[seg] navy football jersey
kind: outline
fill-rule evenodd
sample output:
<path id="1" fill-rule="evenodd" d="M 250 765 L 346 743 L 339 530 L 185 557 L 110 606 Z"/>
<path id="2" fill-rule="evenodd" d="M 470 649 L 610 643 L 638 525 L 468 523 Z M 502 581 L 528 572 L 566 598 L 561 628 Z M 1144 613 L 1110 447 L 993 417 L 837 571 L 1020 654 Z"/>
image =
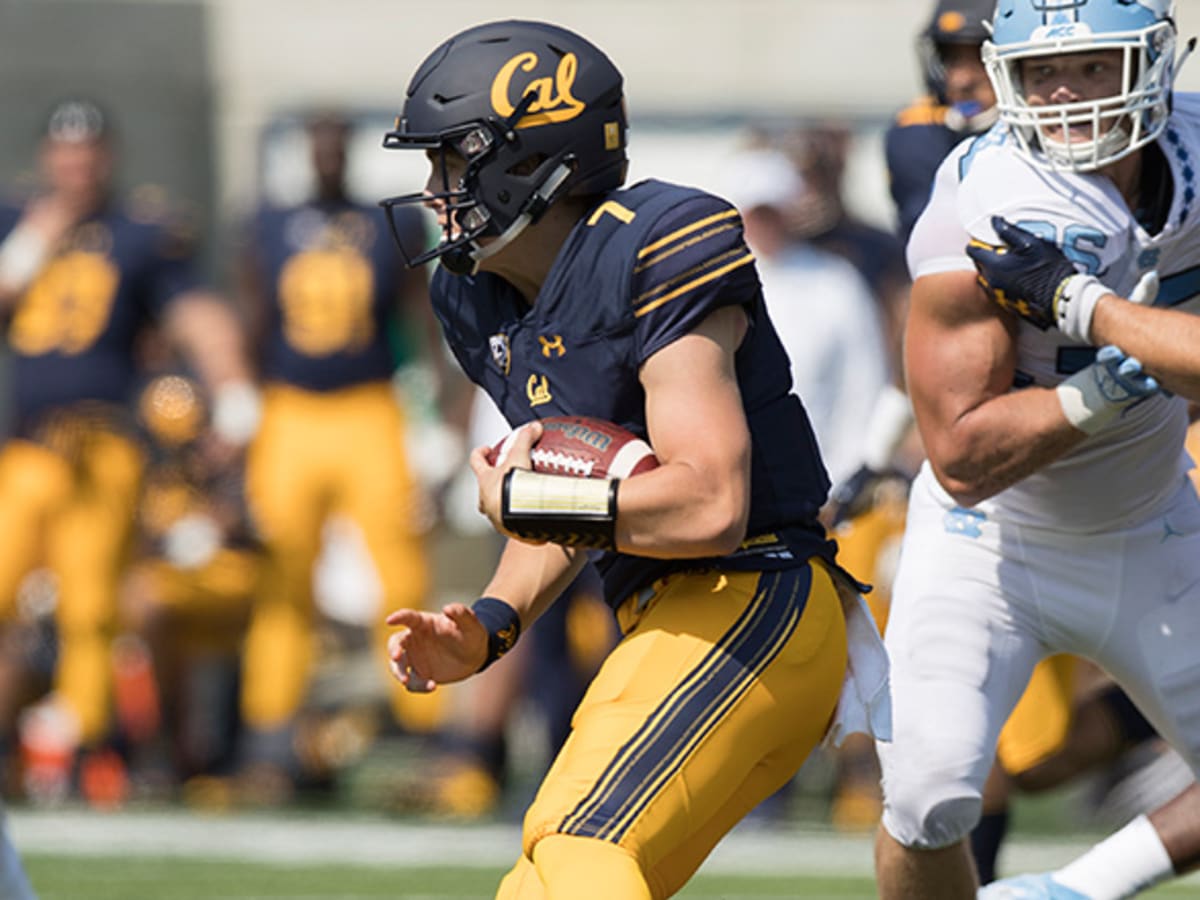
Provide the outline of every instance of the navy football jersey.
<path id="1" fill-rule="evenodd" d="M 134 343 L 143 326 L 158 315 L 173 297 L 200 285 L 192 263 L 191 242 L 158 221 L 144 221 L 112 207 L 75 226 L 18 301 L 8 326 L 8 341 L 14 357 L 15 411 L 19 433 L 29 433 L 47 411 L 91 401 L 123 407 L 131 398 L 135 387 Z M 20 217 L 21 209 L 4 208 L 0 210 L 0 241 L 11 231 Z"/>
<path id="2" fill-rule="evenodd" d="M 487 391 L 512 426 L 555 415 L 585 415 L 613 421 L 646 438 L 645 395 L 638 376 L 641 365 L 654 353 L 692 331 L 717 308 L 737 304 L 746 310 L 751 326 L 734 360 L 752 445 L 750 535 L 741 550 L 719 562 L 722 567 L 762 569 L 792 565 L 817 553 L 832 560 L 834 548 L 815 519 L 830 486 L 806 413 L 791 389 L 790 362 L 768 318 L 752 254 L 744 242 L 741 218 L 728 203 L 703 191 L 647 180 L 629 188 L 609 193 L 583 218 L 567 238 L 532 307 L 509 283 L 494 275 L 454 276 L 440 267 L 432 282 L 433 304 L 449 344 L 466 374 Z M 672 570 L 717 564 L 715 560 L 657 560 L 606 551 L 597 557 L 609 602 L 618 605 L 627 595 Z"/>
<path id="3" fill-rule="evenodd" d="M 264 379 L 282 382 L 309 390 L 326 391 L 389 378 L 394 368 L 389 327 L 396 313 L 402 274 L 382 212 L 378 208 L 349 203 L 313 203 L 290 208 L 261 209 L 252 225 L 251 241 L 258 278 L 266 293 L 266 335 L 261 357 Z M 412 228 L 422 228 L 419 211 L 410 209 Z"/>
<path id="4" fill-rule="evenodd" d="M 937 168 L 950 151 L 968 134 L 945 125 L 947 107 L 935 103 L 929 98 L 925 98 L 898 114 L 885 136 L 885 153 L 891 193 L 898 219 L 898 236 L 906 243 L 914 225 L 928 201 Z"/>

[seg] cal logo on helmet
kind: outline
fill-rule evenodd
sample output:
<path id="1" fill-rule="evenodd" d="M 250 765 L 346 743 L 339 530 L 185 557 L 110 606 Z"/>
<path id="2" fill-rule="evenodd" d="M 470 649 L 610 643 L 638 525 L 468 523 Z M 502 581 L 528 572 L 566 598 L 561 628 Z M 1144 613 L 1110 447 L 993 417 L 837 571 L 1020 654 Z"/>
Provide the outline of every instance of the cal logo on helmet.
<path id="1" fill-rule="evenodd" d="M 520 129 L 566 121 L 575 118 L 585 110 L 585 104 L 574 97 L 571 92 L 578 68 L 578 59 L 574 53 L 565 53 L 559 61 L 553 76 L 545 75 L 527 80 L 518 77 L 519 72 L 535 72 L 539 66 L 539 56 L 531 51 L 515 55 L 505 63 L 492 82 L 491 99 L 493 109 L 501 116 L 507 118 L 515 112 L 514 93 L 516 102 L 530 92 L 536 96 L 528 108 L 528 113 L 518 121 L 516 128 Z M 513 92 L 514 80 L 520 89 Z"/>

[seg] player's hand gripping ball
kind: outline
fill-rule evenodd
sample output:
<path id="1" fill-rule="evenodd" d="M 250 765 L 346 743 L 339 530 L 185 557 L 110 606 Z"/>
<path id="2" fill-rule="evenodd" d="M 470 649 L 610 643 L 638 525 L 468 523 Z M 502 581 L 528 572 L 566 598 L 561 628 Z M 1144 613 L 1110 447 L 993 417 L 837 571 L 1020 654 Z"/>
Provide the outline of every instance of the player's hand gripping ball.
<path id="1" fill-rule="evenodd" d="M 602 419 L 578 416 L 561 416 L 542 419 L 543 433 L 531 450 L 533 472 L 585 478 L 627 478 L 656 468 L 660 464 L 650 445 L 625 428 Z M 515 429 L 488 452 L 488 461 L 493 465 L 502 464 L 516 435 Z"/>

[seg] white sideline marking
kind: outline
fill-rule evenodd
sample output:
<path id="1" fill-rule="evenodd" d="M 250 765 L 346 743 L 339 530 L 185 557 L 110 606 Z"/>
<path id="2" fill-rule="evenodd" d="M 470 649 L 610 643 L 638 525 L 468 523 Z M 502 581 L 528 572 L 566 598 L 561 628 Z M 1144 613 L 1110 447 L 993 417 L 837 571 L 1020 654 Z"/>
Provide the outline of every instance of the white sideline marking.
<path id="1" fill-rule="evenodd" d="M 519 826 L 503 824 L 461 826 L 399 822 L 383 818 L 290 817 L 268 814 L 195 815 L 185 811 L 101 813 L 89 811 L 10 810 L 7 815 L 13 841 L 22 853 L 90 857 L 166 857 L 232 860 L 263 863 L 394 867 L 447 865 L 507 868 L 513 860 L 520 841 Z M 849 836 L 818 829 L 777 829 L 745 826 L 734 831 L 716 849 L 701 870 L 708 874 L 871 876 L 873 837 Z M 1065 862 L 1091 845 L 1096 836 L 1073 838 L 1023 838 L 1009 841 L 1002 851 L 1002 869 L 1009 873 L 1049 870 Z M 1184 882 L 1200 884 L 1200 876 L 1193 875 Z"/>

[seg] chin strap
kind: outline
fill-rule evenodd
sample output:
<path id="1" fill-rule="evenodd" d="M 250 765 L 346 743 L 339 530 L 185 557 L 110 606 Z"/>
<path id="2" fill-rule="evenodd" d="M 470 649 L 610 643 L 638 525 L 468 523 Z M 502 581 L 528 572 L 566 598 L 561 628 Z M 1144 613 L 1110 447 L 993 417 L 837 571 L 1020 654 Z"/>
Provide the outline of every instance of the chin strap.
<path id="1" fill-rule="evenodd" d="M 538 220 L 548 207 L 573 171 L 568 162 L 563 162 L 552 172 L 529 199 L 523 210 L 503 232 L 486 245 L 473 247 L 465 253 L 472 262 L 472 268 L 466 274 L 474 275 L 478 269 L 479 263 L 491 257 L 507 246 L 521 234 L 526 227 Z"/>

